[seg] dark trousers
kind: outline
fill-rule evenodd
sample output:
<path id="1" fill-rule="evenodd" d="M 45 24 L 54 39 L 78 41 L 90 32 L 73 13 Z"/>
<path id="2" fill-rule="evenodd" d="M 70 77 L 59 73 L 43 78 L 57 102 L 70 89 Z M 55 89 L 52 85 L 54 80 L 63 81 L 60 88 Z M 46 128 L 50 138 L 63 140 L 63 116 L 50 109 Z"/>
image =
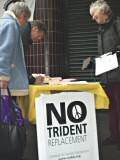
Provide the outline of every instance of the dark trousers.
<path id="1" fill-rule="evenodd" d="M 110 101 L 109 110 L 109 125 L 110 133 L 111 138 L 116 139 L 120 139 L 120 83 L 116 83 L 114 84 L 115 83 L 107 85 L 105 87 L 105 91 L 108 96 Z"/>

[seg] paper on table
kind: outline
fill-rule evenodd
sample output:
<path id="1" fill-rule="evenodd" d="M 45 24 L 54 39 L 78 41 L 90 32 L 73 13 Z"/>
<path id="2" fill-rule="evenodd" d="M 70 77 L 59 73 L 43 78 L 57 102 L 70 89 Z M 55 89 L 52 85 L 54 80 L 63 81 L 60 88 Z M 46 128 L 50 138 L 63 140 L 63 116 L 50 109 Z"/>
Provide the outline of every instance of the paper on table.
<path id="1" fill-rule="evenodd" d="M 95 75 L 99 75 L 106 72 L 114 69 L 118 67 L 118 62 L 116 53 L 112 54 L 111 53 L 111 52 L 108 53 L 103 55 L 97 58 L 95 58 L 95 68 L 96 66 L 95 71 Z"/>
<path id="2" fill-rule="evenodd" d="M 36 73 L 32 73 L 32 76 L 36 78 L 36 77 L 41 76 L 45 77 L 45 74 L 38 73 L 40 74 Z"/>
<path id="3" fill-rule="evenodd" d="M 70 84 L 68 85 L 72 84 L 70 85 L 77 84 L 88 84 L 88 82 L 86 81 L 76 81 L 72 82 L 74 81 L 69 82 L 71 81 L 67 82 L 63 81 L 63 83 L 61 80 L 61 84 L 63 85 L 67 85 Z"/>

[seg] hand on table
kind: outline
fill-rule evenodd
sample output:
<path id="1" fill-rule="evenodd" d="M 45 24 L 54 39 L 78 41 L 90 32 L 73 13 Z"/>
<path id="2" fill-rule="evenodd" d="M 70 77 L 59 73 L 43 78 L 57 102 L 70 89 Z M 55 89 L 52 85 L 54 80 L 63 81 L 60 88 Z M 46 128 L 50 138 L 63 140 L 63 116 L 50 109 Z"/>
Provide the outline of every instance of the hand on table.
<path id="1" fill-rule="evenodd" d="M 35 77 L 35 84 L 37 84 L 38 85 L 43 83 L 45 78 L 44 76 L 40 75 L 39 75 Z"/>

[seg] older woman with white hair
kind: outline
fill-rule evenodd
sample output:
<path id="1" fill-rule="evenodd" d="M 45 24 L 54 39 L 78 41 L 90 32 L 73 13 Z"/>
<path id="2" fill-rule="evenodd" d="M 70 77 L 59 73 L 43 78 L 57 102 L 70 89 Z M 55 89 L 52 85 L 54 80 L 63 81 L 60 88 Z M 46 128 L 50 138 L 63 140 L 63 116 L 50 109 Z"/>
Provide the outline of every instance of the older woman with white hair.
<path id="1" fill-rule="evenodd" d="M 23 2 L 16 2 L 10 9 L 9 11 L 6 11 L 0 20 L 0 88 L 7 88 L 9 85 L 9 89 L 10 89 L 13 96 L 20 96 L 27 95 L 28 93 L 28 79 L 26 69 L 24 56 L 23 47 L 21 39 L 20 26 L 24 26 L 27 22 L 31 14 L 31 13 L 27 5 Z"/>
<path id="2" fill-rule="evenodd" d="M 107 2 L 103 0 L 97 0 L 90 5 L 90 16 L 91 14 L 93 21 L 94 19 L 99 26 L 98 33 L 98 51 L 99 55 L 105 54 L 105 53 L 109 52 L 113 52 L 120 51 L 120 18 L 118 17 L 113 16 L 112 10 Z M 120 69 L 118 66 L 118 68 L 111 71 L 109 71 L 105 73 L 100 76 L 101 81 L 104 85 L 105 86 L 105 90 L 108 96 L 110 101 L 109 112 L 109 121 L 110 137 L 107 138 L 104 142 L 104 144 L 108 145 L 111 144 L 120 144 Z M 120 56 L 118 53 L 118 60 L 120 63 Z"/>
<path id="3" fill-rule="evenodd" d="M 21 39 L 21 31 L 20 33 L 21 28 L 20 27 L 25 25 L 30 17 L 31 13 L 27 5 L 23 2 L 16 2 L 10 9 L 10 10 L 5 12 L 3 16 L 0 19 L 0 90 L 6 90 L 7 86 L 10 89 L 12 96 L 23 96 L 28 95 L 28 78 L 25 63 L 23 48 L 22 40 Z M 21 138 L 21 143 L 20 145 L 18 150 L 14 150 L 15 153 L 12 153 L 13 149 L 10 150 L 5 150 L 5 152 L 0 154 L 0 159 L 5 160 L 10 160 L 12 156 L 12 160 L 21 160 L 24 150 L 24 144 L 27 142 L 22 143 L 23 142 L 21 136 L 17 139 Z M 13 136 L 13 140 L 14 142 L 14 138 Z M 15 136 L 16 138 L 16 133 Z M 2 148 L 2 143 L 1 146 Z"/>

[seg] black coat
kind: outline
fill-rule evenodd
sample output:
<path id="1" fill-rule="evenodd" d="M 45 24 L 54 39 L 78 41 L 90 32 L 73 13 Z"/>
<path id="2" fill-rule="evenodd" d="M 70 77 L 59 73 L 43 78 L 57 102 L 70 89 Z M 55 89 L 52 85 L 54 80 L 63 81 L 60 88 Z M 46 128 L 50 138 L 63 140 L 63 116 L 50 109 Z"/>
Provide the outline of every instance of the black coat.
<path id="1" fill-rule="evenodd" d="M 25 27 L 21 28 L 21 32 L 22 38 L 23 46 L 25 57 L 25 59 L 28 52 L 29 48 L 32 44 L 31 33 L 31 24 L 32 23 L 28 22 Z M 28 72 L 28 76 L 29 84 L 34 84 L 36 79 L 29 73 Z"/>
<path id="2" fill-rule="evenodd" d="M 114 53 L 116 51 L 120 51 L 120 17 L 113 18 L 113 16 L 109 21 L 109 22 L 99 26 L 98 35 L 98 51 L 99 55 L 105 54 L 105 53 L 113 51 L 112 52 Z M 106 84 L 107 83 L 113 83 L 120 82 L 120 67 L 118 67 L 118 68 L 108 72 L 104 73 L 100 76 L 101 82 Z M 120 53 L 117 54 L 118 58 L 119 63 L 120 61 Z"/>
<path id="3" fill-rule="evenodd" d="M 25 55 L 26 55 L 28 51 L 30 46 L 31 46 L 33 42 L 31 36 L 31 23 L 29 22 L 26 24 L 27 25 L 22 28 L 21 29 L 21 33 L 22 37 L 23 47 Z"/>

